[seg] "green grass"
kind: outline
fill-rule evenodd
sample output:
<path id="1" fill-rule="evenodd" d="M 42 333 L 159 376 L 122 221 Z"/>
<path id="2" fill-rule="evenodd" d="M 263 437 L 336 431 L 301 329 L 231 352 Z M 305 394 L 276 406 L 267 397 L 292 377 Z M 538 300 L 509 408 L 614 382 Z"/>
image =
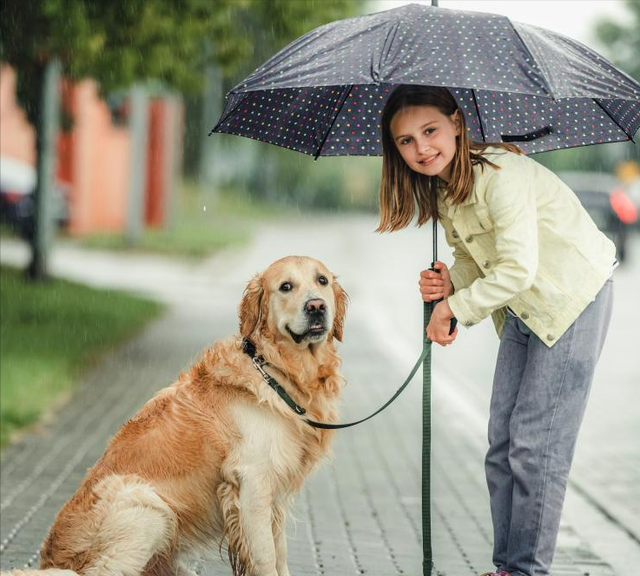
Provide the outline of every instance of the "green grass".
<path id="1" fill-rule="evenodd" d="M 60 280 L 53 280 L 45 284 L 34 284 L 26 281 L 20 271 L 2 265 L 0 272 L 0 446 L 5 446 L 15 432 L 31 426 L 50 410 L 54 410 L 68 398 L 83 371 L 105 353 L 139 330 L 163 309 L 160 304 L 122 293 L 105 290 L 97 290 Z"/>
<path id="2" fill-rule="evenodd" d="M 251 239 L 252 231 L 257 223 L 285 218 L 292 212 L 292 208 L 255 201 L 244 194 L 231 190 L 220 190 L 214 201 L 211 194 L 203 193 L 195 183 L 184 180 L 179 187 L 179 192 L 176 204 L 173 224 L 166 229 L 146 229 L 139 243 L 130 247 L 123 234 L 93 234 L 79 241 L 83 247 L 116 250 L 131 250 L 199 258 L 233 245 L 242 245 Z"/>

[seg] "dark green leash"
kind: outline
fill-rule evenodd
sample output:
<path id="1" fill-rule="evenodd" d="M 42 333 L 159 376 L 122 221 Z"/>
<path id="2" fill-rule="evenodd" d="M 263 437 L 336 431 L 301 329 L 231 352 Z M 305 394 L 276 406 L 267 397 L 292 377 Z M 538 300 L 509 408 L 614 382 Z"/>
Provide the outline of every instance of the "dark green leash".
<path id="1" fill-rule="evenodd" d="M 301 416 L 305 414 L 306 410 L 295 402 L 278 382 L 275 378 L 266 372 L 263 367 L 270 364 L 260 355 L 258 355 L 255 345 L 248 339 L 244 338 L 242 342 L 243 350 L 251 359 L 255 367 L 260 373 L 265 381 L 297 415 Z M 324 429 L 339 429 L 354 426 L 372 418 L 390 405 L 403 391 L 409 384 L 421 365 L 427 358 L 430 353 L 431 349 L 430 345 L 424 347 L 421 354 L 403 384 L 385 404 L 373 413 L 362 419 L 354 422 L 342 424 L 334 424 L 317 422 L 306 418 L 303 421 L 312 427 Z"/>

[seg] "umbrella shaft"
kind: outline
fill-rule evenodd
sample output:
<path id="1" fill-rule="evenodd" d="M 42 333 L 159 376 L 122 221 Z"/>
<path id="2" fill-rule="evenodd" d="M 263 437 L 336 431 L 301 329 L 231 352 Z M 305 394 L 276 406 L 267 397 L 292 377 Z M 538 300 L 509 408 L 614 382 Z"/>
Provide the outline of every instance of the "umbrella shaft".
<path id="1" fill-rule="evenodd" d="M 422 450 L 422 526 L 423 548 L 423 576 L 430 576 L 433 568 L 431 536 L 430 475 L 431 447 L 431 363 L 429 354 L 423 362 L 423 427 Z M 424 301 L 423 346 L 432 346 L 426 335 L 426 327 L 429 323 L 432 312 L 432 304 Z"/>

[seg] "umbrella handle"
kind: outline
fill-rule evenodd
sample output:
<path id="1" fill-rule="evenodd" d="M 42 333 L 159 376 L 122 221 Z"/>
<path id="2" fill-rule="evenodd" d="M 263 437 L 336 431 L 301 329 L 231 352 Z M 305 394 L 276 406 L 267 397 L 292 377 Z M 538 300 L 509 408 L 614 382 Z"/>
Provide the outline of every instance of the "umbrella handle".
<path id="1" fill-rule="evenodd" d="M 434 268 L 435 262 L 437 259 L 437 221 L 434 217 L 433 222 L 433 260 L 429 269 L 429 270 L 435 272 L 442 273 Z M 450 327 L 449 336 L 453 333 L 457 324 L 457 320 L 455 317 L 450 320 Z M 431 311 L 432 313 L 436 305 L 445 298 L 442 298 L 431 302 Z"/>
<path id="2" fill-rule="evenodd" d="M 451 335 L 454 331 L 456 327 L 457 323 L 457 320 L 454 316 L 450 321 L 450 326 L 449 335 Z M 444 300 L 444 298 L 440 298 L 440 299 L 431 302 L 432 309 L 432 313 L 436 305 Z M 429 270 L 434 272 L 441 273 L 440 271 L 435 269 L 434 266 L 435 262 L 432 262 L 431 266 Z"/>

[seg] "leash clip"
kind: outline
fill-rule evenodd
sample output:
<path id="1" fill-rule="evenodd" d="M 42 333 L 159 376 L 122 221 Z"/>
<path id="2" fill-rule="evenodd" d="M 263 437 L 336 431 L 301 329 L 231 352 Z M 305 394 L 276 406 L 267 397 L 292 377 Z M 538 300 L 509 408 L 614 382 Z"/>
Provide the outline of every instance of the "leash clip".
<path id="1" fill-rule="evenodd" d="M 259 371 L 263 378 L 267 383 L 270 383 L 270 378 L 269 374 L 265 371 L 263 367 L 266 362 L 263 356 L 255 356 L 251 359 L 255 368 Z"/>
<path id="2" fill-rule="evenodd" d="M 305 414 L 306 410 L 300 406 L 291 398 L 277 381 L 264 370 L 263 366 L 268 363 L 263 356 L 257 354 L 255 346 L 246 338 L 243 341 L 243 351 L 248 355 L 249 355 L 254 366 L 260 373 L 263 379 L 289 406 L 296 414 L 301 415 Z"/>

